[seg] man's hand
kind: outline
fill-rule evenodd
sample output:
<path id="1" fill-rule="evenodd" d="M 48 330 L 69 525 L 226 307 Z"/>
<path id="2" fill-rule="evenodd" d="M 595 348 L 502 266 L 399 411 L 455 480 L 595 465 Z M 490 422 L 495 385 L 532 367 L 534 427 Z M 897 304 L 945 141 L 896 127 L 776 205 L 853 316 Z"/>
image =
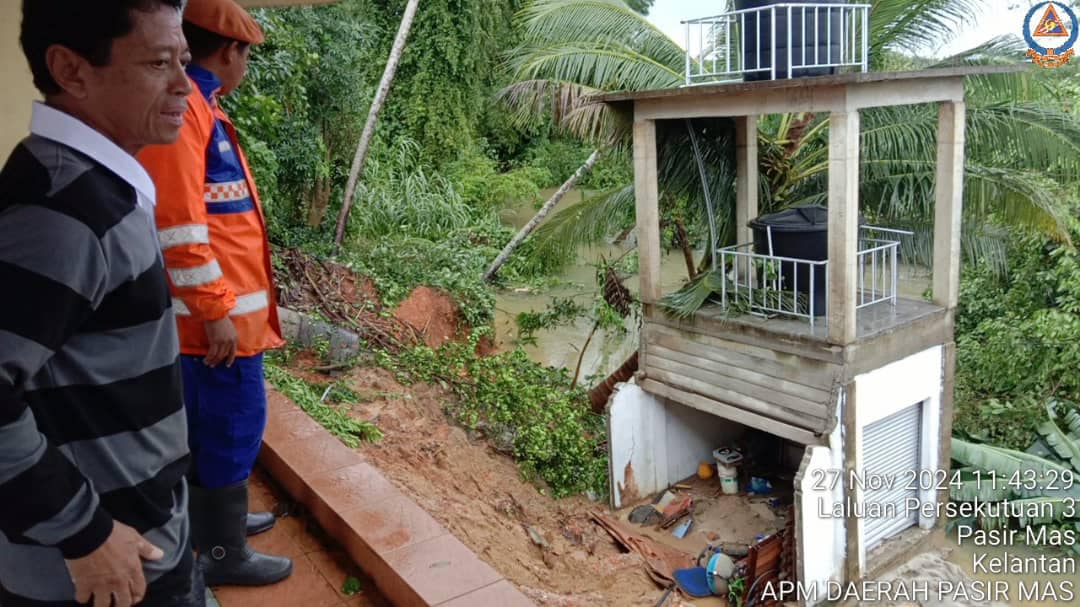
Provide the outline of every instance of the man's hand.
<path id="1" fill-rule="evenodd" d="M 147 589 L 142 567 L 142 560 L 160 560 L 163 556 L 163 551 L 147 541 L 132 528 L 114 520 L 112 532 L 105 543 L 85 557 L 65 561 L 76 590 L 76 603 L 88 603 L 93 598 L 93 607 L 130 607 L 142 601 Z"/>
<path id="2" fill-rule="evenodd" d="M 209 346 L 209 351 L 203 362 L 210 367 L 215 367 L 224 360 L 226 367 L 231 367 L 236 356 L 238 336 L 234 326 L 230 318 L 227 316 L 219 320 L 207 321 L 205 325 Z"/>

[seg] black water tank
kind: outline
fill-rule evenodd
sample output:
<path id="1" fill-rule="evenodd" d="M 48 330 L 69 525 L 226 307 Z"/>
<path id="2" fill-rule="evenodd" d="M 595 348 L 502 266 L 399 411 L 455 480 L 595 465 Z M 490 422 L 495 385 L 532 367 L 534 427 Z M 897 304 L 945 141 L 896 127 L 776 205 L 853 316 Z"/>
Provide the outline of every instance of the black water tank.
<path id="1" fill-rule="evenodd" d="M 826 260 L 828 256 L 828 208 L 820 205 L 807 205 L 789 208 L 776 213 L 759 216 L 748 223 L 754 234 L 754 252 L 758 254 L 816 261 Z M 809 264 L 797 264 L 793 262 L 782 262 L 780 272 L 783 279 L 781 290 L 795 290 L 810 297 L 811 269 Z M 813 268 L 813 304 L 815 317 L 826 314 L 826 266 L 818 265 Z M 769 227 L 771 231 L 772 251 L 769 246 Z"/>
<path id="2" fill-rule="evenodd" d="M 845 11 L 834 9 L 818 8 L 816 20 L 813 8 L 791 7 L 791 59 L 793 66 L 808 63 L 839 63 L 841 59 L 841 42 Z M 761 11 L 760 16 L 760 55 L 758 51 L 758 37 L 759 21 L 755 13 L 747 13 L 742 38 L 746 69 L 763 68 L 769 70 L 772 66 L 772 11 Z M 788 8 L 776 8 L 776 78 L 803 77 L 836 74 L 836 67 L 796 68 L 788 75 Z M 847 0 L 735 0 L 735 10 L 749 9 L 781 4 L 848 4 Z M 749 81 L 767 80 L 771 78 L 770 71 L 745 73 L 744 80 Z"/>

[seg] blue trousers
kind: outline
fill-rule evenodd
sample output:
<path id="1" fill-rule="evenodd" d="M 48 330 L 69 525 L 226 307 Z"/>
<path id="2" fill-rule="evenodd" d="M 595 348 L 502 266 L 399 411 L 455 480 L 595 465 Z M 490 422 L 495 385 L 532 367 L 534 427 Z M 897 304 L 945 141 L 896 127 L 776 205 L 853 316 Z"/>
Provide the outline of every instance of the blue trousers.
<path id="1" fill-rule="evenodd" d="M 185 407 L 189 429 L 189 445 L 192 456 L 191 478 L 194 483 L 209 489 L 224 487 L 247 479 L 252 471 L 261 443 L 267 416 L 262 354 L 249 357 L 237 357 L 231 367 L 225 367 L 223 363 L 213 368 L 204 365 L 202 356 L 182 355 L 181 360 Z"/>

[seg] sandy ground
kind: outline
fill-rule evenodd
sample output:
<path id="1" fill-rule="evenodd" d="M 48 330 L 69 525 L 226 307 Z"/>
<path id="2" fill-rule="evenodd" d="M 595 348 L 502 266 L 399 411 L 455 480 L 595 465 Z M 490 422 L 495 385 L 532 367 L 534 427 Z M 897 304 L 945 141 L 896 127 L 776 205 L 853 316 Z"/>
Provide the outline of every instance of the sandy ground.
<path id="1" fill-rule="evenodd" d="M 630 508 L 617 513 L 580 495 L 554 501 L 539 487 L 522 481 L 517 466 L 509 456 L 447 421 L 442 409 L 449 396 L 436 386 L 401 386 L 390 373 L 380 369 L 356 368 L 344 375 L 360 397 L 351 413 L 376 424 L 386 436 L 378 443 L 362 445 L 359 450 L 393 482 L 474 551 L 539 605 L 564 607 L 656 605 L 664 590 L 646 575 L 644 558 L 623 550 L 608 533 L 589 519 L 590 512 L 599 510 L 619 519 L 630 532 L 651 537 L 695 557 L 709 541 L 752 541 L 756 535 L 776 531 L 784 524 L 761 499 L 718 496 L 719 481 L 688 480 L 695 500 L 694 525 L 684 539 L 673 538 L 670 530 L 651 530 L 625 521 Z M 380 336 L 401 335 L 400 326 L 411 327 L 417 338 L 434 347 L 468 332 L 446 294 L 424 287 L 417 288 L 395 311 L 382 310 L 372 283 L 335 264 L 316 260 L 296 251 L 286 251 L 288 272 L 279 277 L 283 300 L 300 311 L 317 312 L 330 319 L 347 318 L 350 326 L 378 344 Z M 329 378 L 306 368 L 320 364 L 312 355 L 302 354 L 293 360 L 292 371 L 310 381 L 325 382 Z M 662 605 L 708 607 L 726 606 L 726 600 L 716 598 L 685 601 L 673 592 Z M 481 344 L 480 354 L 491 349 L 489 344 Z"/>
<path id="2" fill-rule="evenodd" d="M 619 519 L 632 532 L 650 537 L 696 556 L 709 541 L 752 541 L 757 534 L 777 531 L 784 523 L 761 498 L 718 496 L 719 481 L 691 479 L 689 492 L 695 496 L 694 525 L 683 540 L 671 536 L 671 529 L 655 530 L 625 521 L 630 507 L 617 513 L 580 495 L 555 501 L 543 493 L 540 487 L 524 482 L 511 458 L 448 422 L 442 409 L 447 397 L 440 388 L 425 385 L 403 386 L 382 369 L 356 368 L 344 375 L 361 400 L 352 406 L 352 414 L 374 422 L 386 435 L 378 443 L 362 445 L 359 450 L 403 491 L 539 605 L 565 607 L 655 605 L 664 591 L 646 575 L 642 557 L 623 551 L 605 531 L 589 519 L 589 512 L 601 511 Z M 727 602 L 719 598 L 683 601 L 674 592 L 664 605 L 722 606 Z M 303 367 L 306 357 L 298 357 L 297 364 Z"/>

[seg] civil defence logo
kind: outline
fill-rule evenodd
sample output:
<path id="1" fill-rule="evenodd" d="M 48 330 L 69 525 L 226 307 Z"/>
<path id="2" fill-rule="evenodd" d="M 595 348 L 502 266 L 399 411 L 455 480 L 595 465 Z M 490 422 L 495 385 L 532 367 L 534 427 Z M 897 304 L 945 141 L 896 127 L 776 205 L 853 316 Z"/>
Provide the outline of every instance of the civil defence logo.
<path id="1" fill-rule="evenodd" d="M 1022 30 L 1029 49 L 1027 54 L 1031 57 L 1033 62 L 1043 67 L 1056 68 L 1066 64 L 1075 53 L 1074 47 L 1080 34 L 1080 21 L 1072 8 L 1060 1 L 1045 1 L 1034 5 L 1028 12 L 1024 20 Z"/>

